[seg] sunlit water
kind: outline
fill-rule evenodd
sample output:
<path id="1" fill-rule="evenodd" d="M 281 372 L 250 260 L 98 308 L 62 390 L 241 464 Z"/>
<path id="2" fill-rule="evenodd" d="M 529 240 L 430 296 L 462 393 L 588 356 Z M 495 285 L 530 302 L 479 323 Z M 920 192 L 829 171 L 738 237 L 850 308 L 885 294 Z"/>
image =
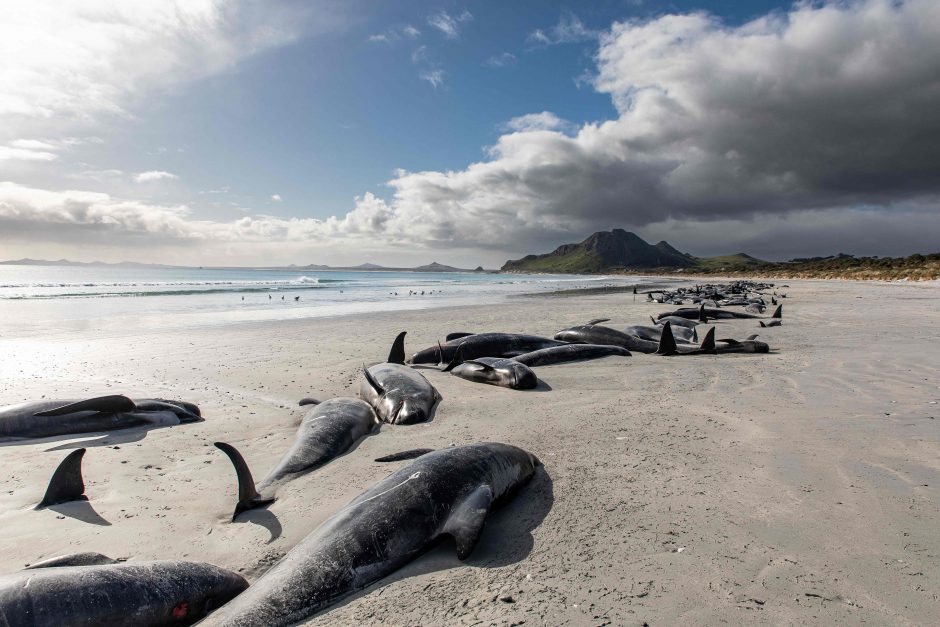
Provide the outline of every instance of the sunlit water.
<path id="1" fill-rule="evenodd" d="M 358 271 L 354 272 L 281 269 L 258 269 L 144 268 L 0 265 L 0 337 L 8 339 L 41 336 L 119 335 L 159 330 L 174 330 L 240 322 L 293 319 L 500 302 L 514 295 L 583 287 L 628 286 L 641 282 L 643 277 Z"/>

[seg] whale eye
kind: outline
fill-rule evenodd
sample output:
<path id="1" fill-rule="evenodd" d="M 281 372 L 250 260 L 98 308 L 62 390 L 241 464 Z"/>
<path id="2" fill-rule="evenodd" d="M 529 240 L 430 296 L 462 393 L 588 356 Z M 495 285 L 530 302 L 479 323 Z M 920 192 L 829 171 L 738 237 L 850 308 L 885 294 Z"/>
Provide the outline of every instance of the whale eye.
<path id="1" fill-rule="evenodd" d="M 186 617 L 188 613 L 189 609 L 188 603 L 184 601 L 185 602 L 181 602 L 172 608 L 171 612 L 174 619 L 181 619 Z"/>

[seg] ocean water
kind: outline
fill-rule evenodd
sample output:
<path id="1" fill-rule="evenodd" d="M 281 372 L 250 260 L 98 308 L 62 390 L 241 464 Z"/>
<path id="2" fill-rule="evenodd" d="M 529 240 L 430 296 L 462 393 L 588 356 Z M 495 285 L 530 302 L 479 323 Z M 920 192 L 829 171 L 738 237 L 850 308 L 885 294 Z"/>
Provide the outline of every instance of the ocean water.
<path id="1" fill-rule="evenodd" d="M 649 279 L 645 277 L 355 271 L 316 271 L 310 270 L 238 268 L 226 269 L 0 265 L 0 338 L 79 336 L 87 333 L 117 335 L 157 330 L 173 330 L 242 322 L 293 319 L 500 302 L 515 295 L 546 292 L 583 287 L 630 286 Z"/>

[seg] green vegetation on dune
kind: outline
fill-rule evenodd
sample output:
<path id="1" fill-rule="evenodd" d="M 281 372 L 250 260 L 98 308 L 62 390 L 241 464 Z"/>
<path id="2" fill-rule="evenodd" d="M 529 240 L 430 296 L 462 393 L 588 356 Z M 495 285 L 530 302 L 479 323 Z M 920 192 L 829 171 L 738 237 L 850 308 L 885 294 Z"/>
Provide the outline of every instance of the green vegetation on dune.
<path id="1" fill-rule="evenodd" d="M 695 264 L 690 270 L 695 271 L 712 272 L 748 270 L 763 268 L 773 266 L 773 262 L 762 260 L 743 253 L 695 259 Z"/>

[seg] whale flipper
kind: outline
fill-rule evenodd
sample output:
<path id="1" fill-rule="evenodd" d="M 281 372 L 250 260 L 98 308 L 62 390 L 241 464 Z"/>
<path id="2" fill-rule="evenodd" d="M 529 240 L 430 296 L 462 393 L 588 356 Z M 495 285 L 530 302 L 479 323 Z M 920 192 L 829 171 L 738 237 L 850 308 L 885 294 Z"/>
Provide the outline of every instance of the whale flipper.
<path id="1" fill-rule="evenodd" d="M 135 403 L 128 397 L 121 395 L 111 395 L 82 400 L 59 407 L 36 413 L 35 416 L 56 416 L 65 415 L 81 411 L 96 411 L 106 413 L 113 413 L 133 411 L 136 407 Z"/>
<path id="2" fill-rule="evenodd" d="M 387 363 L 399 364 L 403 365 L 405 362 L 405 356 L 404 339 L 407 332 L 400 332 L 394 341 L 387 359 Z"/>
<path id="3" fill-rule="evenodd" d="M 658 355 L 672 355 L 677 354 L 678 350 L 671 327 L 671 323 L 667 321 L 663 326 L 661 334 L 658 348 L 655 354 Z"/>
<path id="4" fill-rule="evenodd" d="M 59 465 L 53 474 L 44 496 L 35 509 L 40 509 L 51 505 L 78 500 L 87 500 L 84 494 L 85 487 L 81 471 L 81 461 L 87 449 L 81 448 L 70 453 Z"/>
<path id="5" fill-rule="evenodd" d="M 477 543 L 488 513 L 493 502 L 493 492 L 490 486 L 484 484 L 475 489 L 467 498 L 453 509 L 443 530 L 444 533 L 452 536 L 456 542 L 457 554 L 458 559 L 463 560 L 469 556 Z"/>
<path id="6" fill-rule="evenodd" d="M 376 380 L 365 365 L 363 365 L 363 373 L 364 377 L 368 383 L 376 392 L 379 396 L 385 394 L 385 390 Z"/>
<path id="7" fill-rule="evenodd" d="M 241 454 L 232 446 L 224 442 L 215 442 L 214 445 L 228 456 L 234 467 L 237 475 L 239 493 L 238 502 L 232 517 L 233 522 L 241 512 L 270 504 L 276 499 L 272 497 L 263 497 L 257 492 L 253 478 L 249 468 Z"/>
<path id="8" fill-rule="evenodd" d="M 382 463 L 413 459 L 434 451 L 434 449 L 426 449 L 421 448 L 417 449 L 413 449 L 400 452 L 377 458 L 373 461 Z"/>

